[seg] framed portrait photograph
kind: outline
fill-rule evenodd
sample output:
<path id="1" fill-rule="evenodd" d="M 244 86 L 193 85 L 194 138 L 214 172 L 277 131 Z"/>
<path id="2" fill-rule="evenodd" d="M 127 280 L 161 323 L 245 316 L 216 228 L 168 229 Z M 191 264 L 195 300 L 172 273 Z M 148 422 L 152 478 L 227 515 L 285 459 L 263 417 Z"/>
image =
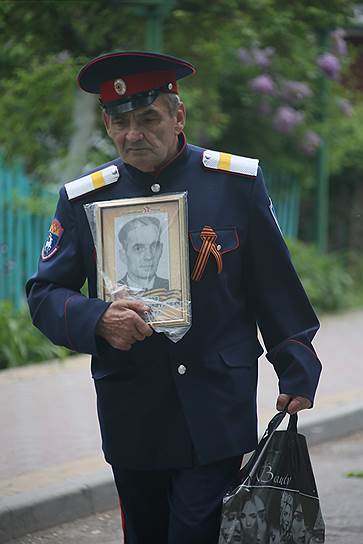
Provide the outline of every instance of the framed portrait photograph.
<path id="1" fill-rule="evenodd" d="M 98 297 L 106 301 L 131 296 L 141 299 L 151 308 L 147 321 L 151 324 L 168 327 L 187 326 L 190 322 L 190 300 L 186 192 L 149 197 L 120 199 L 95 203 Z"/>

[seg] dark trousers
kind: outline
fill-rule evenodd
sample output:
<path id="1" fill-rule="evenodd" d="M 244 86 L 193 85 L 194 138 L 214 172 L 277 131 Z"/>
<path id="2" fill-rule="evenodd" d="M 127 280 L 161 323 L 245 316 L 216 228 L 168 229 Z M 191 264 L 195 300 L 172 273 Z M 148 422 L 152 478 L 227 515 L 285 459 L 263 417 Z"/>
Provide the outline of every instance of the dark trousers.
<path id="1" fill-rule="evenodd" d="M 139 471 L 112 467 L 120 500 L 123 519 L 125 544 L 218 544 L 222 500 L 223 496 L 229 487 L 235 483 L 241 462 L 241 456 L 223 460 L 212 464 L 185 469 L 150 471 Z"/>

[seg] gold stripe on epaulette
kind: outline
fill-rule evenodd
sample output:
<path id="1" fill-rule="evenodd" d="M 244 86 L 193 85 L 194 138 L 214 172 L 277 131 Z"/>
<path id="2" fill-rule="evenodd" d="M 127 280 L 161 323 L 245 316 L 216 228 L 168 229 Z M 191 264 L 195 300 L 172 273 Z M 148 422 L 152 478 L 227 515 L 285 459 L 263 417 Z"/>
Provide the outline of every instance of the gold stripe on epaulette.
<path id="1" fill-rule="evenodd" d="M 98 171 L 90 175 L 91 176 L 92 182 L 94 189 L 97 189 L 105 185 L 105 181 L 103 176 L 102 171 Z"/>
<path id="2" fill-rule="evenodd" d="M 220 153 L 220 154 L 218 166 L 219 169 L 224 170 L 230 171 L 232 155 L 227 153 L 221 152 Z"/>

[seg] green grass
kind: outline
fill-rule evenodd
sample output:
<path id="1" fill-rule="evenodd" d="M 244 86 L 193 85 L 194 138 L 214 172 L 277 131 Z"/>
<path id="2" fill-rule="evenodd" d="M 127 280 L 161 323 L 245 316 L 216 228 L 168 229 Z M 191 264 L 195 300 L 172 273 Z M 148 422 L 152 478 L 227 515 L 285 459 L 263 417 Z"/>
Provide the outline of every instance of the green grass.
<path id="1" fill-rule="evenodd" d="M 345 475 L 349 478 L 363 478 L 363 471 L 352 471 L 350 472 L 349 472 Z"/>

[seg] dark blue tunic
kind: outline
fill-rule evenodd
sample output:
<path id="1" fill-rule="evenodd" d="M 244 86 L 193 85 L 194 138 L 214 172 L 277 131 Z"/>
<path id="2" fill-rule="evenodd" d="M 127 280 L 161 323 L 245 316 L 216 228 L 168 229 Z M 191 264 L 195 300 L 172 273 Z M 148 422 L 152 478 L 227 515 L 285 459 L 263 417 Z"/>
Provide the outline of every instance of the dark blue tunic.
<path id="1" fill-rule="evenodd" d="M 267 357 L 275 367 L 281 392 L 313 399 L 321 368 L 311 343 L 319 324 L 291 263 L 288 251 L 271 212 L 261 170 L 255 179 L 205 168 L 201 161 L 203 149 L 184 144 L 176 159 L 155 176 L 141 172 L 117 159 L 97 169 L 116 163 L 120 173 L 118 182 L 70 201 L 62 187 L 55 217 L 65 229 L 56 252 L 48 260 L 40 261 L 38 271 L 27 283 L 28 298 L 34 324 L 55 343 L 82 353 L 92 353 L 92 373 L 96 384 L 99 417 L 105 455 L 110 464 L 131 468 L 176 468 L 208 463 L 254 449 L 256 442 L 256 405 L 257 359 L 263 351 L 257 339 L 256 323 L 260 328 L 267 351 Z M 200 230 L 208 224 L 219 234 L 216 243 L 221 246 L 223 269 L 218 275 L 215 259 L 210 257 L 201 281 L 191 281 L 192 327 L 180 342 L 174 343 L 157 332 L 142 342 L 137 342 L 128 353 L 117 350 L 95 335 L 96 323 L 109 304 L 98 299 L 94 244 L 83 205 L 90 202 L 131 197 L 154 196 L 150 186 L 155 183 L 161 184 L 160 194 L 187 191 L 190 261 L 191 271 L 201 246 Z M 89 299 L 79 292 L 87 278 Z M 181 363 L 187 371 L 182 376 L 177 370 Z"/>

